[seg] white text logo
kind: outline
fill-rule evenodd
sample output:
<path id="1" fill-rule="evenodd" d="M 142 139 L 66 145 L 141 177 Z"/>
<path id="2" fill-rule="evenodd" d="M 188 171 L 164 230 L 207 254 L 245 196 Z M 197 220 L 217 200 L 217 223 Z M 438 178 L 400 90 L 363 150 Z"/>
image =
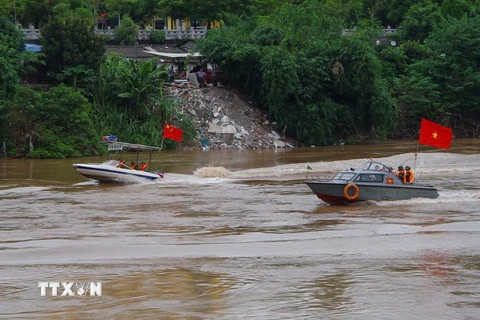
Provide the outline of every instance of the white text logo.
<path id="1" fill-rule="evenodd" d="M 40 288 L 40 292 L 41 296 L 46 296 L 50 293 L 51 296 L 102 296 L 102 282 L 39 282 L 38 287 Z"/>

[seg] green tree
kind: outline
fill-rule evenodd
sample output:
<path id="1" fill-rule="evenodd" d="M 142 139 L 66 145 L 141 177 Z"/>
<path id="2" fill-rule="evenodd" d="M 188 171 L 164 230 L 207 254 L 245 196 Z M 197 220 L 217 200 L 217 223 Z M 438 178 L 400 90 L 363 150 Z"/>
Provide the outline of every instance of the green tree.
<path id="1" fill-rule="evenodd" d="M 90 118 L 91 105 L 81 94 L 66 86 L 62 85 L 46 91 L 36 91 L 26 87 L 21 87 L 7 110 L 4 129 L 10 148 L 18 155 L 37 158 L 57 158 L 90 156 L 98 153 L 98 135 L 93 128 Z"/>
<path id="2" fill-rule="evenodd" d="M 328 48 L 328 55 L 332 57 L 332 61 L 340 62 L 342 72 L 338 76 L 334 86 L 332 86 L 332 97 L 339 103 L 348 107 L 354 119 L 350 124 L 354 129 L 354 133 L 359 133 L 363 132 L 376 134 L 381 138 L 386 138 L 388 132 L 394 128 L 396 117 L 396 112 L 394 103 L 390 96 L 387 84 L 382 77 L 383 73 L 382 64 L 378 58 L 370 41 L 352 36 L 341 38 Z"/>
<path id="3" fill-rule="evenodd" d="M 427 38 L 436 23 L 440 22 L 441 18 L 441 13 L 438 5 L 427 0 L 425 3 L 415 4 L 411 6 L 406 14 L 401 26 L 400 27 L 400 32 L 403 39 L 418 41 L 421 43 Z"/>
<path id="4" fill-rule="evenodd" d="M 335 16 L 339 17 L 344 21 L 347 27 L 354 27 L 361 19 L 365 17 L 365 15 L 363 12 L 363 0 L 345 0 L 341 1 L 335 0 L 326 0 L 326 7 L 332 10 L 331 14 Z"/>
<path id="5" fill-rule="evenodd" d="M 119 41 L 121 45 L 128 45 L 132 46 L 136 44 L 138 35 L 138 27 L 131 18 L 128 15 L 124 15 L 121 23 L 115 30 L 115 38 Z"/>
<path id="6" fill-rule="evenodd" d="M 13 12 L 15 8 L 16 11 L 16 5 L 15 1 L 9 0 L 0 0 L 0 16 L 6 16 L 4 17 L 11 16 L 13 17 Z"/>
<path id="7" fill-rule="evenodd" d="M 270 14 L 277 8 L 286 3 L 295 2 L 291 0 L 256 0 L 252 1 L 234 0 L 218 0 L 214 1 L 192 0 L 160 0 L 158 3 L 158 9 L 157 13 L 164 16 L 169 16 L 175 19 L 183 19 L 187 18 L 200 21 L 201 23 L 216 20 L 223 20 L 229 14 L 239 17 L 243 17 L 255 15 L 260 16 Z"/>
<path id="8" fill-rule="evenodd" d="M 53 8 L 56 4 L 60 3 L 60 0 L 24 0 L 22 19 L 25 21 L 30 22 L 34 24 L 36 28 L 43 28 L 47 23 L 53 16 Z"/>
<path id="9" fill-rule="evenodd" d="M 432 81 L 433 80 L 415 69 L 414 64 L 406 76 L 401 76 L 396 87 L 398 105 L 399 107 L 399 118 L 397 132 L 402 138 L 413 133 L 411 138 L 415 138 L 418 133 L 418 127 L 419 119 L 428 115 L 428 118 L 434 121 L 444 122 L 445 118 L 441 111 L 441 86 Z"/>
<path id="10" fill-rule="evenodd" d="M 73 15 L 84 19 L 93 24 L 96 20 L 97 16 L 97 12 L 96 3 L 90 0 L 60 0 L 60 2 L 53 7 L 52 11 L 53 17 L 64 17 L 65 20 L 70 19 Z"/>
<path id="11" fill-rule="evenodd" d="M 191 117 L 183 113 L 173 101 L 165 98 L 163 94 L 163 85 L 168 79 L 168 71 L 163 67 L 158 67 L 155 60 L 135 62 L 124 58 L 117 54 L 109 54 L 102 65 L 92 92 L 94 104 L 94 111 L 92 119 L 96 125 L 103 134 L 114 134 L 123 140 L 152 145 L 160 145 L 162 138 L 162 125 L 165 121 L 180 127 L 184 130 L 184 139 L 188 140 L 194 138 L 196 134 Z"/>
<path id="12" fill-rule="evenodd" d="M 95 35 L 94 31 L 94 27 L 91 22 L 77 15 L 73 15 L 68 20 L 63 17 L 58 17 L 48 23 L 42 31 L 42 39 L 43 51 L 46 56 L 46 65 L 50 76 L 58 81 L 65 78 L 65 70 L 72 68 L 76 68 L 82 64 L 84 71 L 83 73 L 76 73 L 77 77 L 82 74 L 89 75 L 91 74 L 85 70 L 90 69 L 94 75 L 99 68 L 105 52 L 105 39 Z"/>
<path id="13" fill-rule="evenodd" d="M 469 117 L 469 116 L 477 118 L 480 110 L 480 93 L 478 89 L 480 85 L 480 71 L 478 67 L 480 60 L 480 16 L 470 18 L 465 16 L 459 20 L 451 18 L 443 20 L 427 39 L 425 44 L 429 50 L 431 59 L 422 61 L 422 69 L 425 74 L 431 76 L 434 81 L 442 86 L 443 98 L 443 104 L 447 112 L 457 116 Z"/>
<path id="14" fill-rule="evenodd" d="M 133 21 L 138 22 L 142 21 L 142 20 L 151 18 L 155 13 L 155 2 L 152 0 L 104 0 L 104 4 L 108 13 L 108 17 L 111 19 L 118 18 L 118 24 L 121 25 L 122 23 L 120 17 L 126 16 L 130 17 Z"/>
<path id="15" fill-rule="evenodd" d="M 478 125 L 480 118 L 480 93 L 478 89 L 480 85 L 480 72 L 478 68 L 480 61 L 480 16 L 470 17 L 465 16 L 459 20 L 452 18 L 444 19 L 436 25 L 430 36 L 425 41 L 428 55 L 428 59 L 419 60 L 410 66 L 409 78 L 404 80 L 402 89 L 404 93 L 399 99 L 401 110 L 408 110 L 415 102 L 424 101 L 419 106 L 425 111 L 422 115 L 429 115 L 432 120 L 447 124 L 454 123 L 458 126 L 457 136 L 478 136 Z"/>
<path id="16" fill-rule="evenodd" d="M 244 92 L 253 103 L 261 105 L 268 110 L 283 131 L 292 134 L 306 144 L 331 144 L 341 139 L 354 140 L 357 135 L 362 134 L 375 135 L 380 138 L 385 138 L 395 125 L 396 111 L 387 82 L 382 79 L 383 72 L 381 61 L 377 58 L 371 38 L 375 33 L 375 28 L 370 28 L 353 36 L 341 37 L 341 21 L 325 14 L 327 8 L 314 1 L 306 1 L 299 5 L 284 5 L 269 16 L 244 22 L 238 21 L 234 26 L 211 31 L 206 39 L 199 43 L 199 49 L 211 61 L 219 64 L 228 83 Z"/>
<path id="17" fill-rule="evenodd" d="M 406 14 L 411 6 L 419 2 L 417 1 L 419 0 L 390 0 L 388 6 L 388 10 L 387 17 L 390 22 L 392 27 L 398 27 L 402 22 L 405 18 Z"/>
<path id="18" fill-rule="evenodd" d="M 3 16 L 0 16 L 0 70 L 3 70 L 0 74 L 0 98 L 6 98 L 12 95 L 15 91 L 16 86 L 19 84 L 20 79 L 19 68 L 21 64 L 22 56 L 20 52 L 24 46 L 24 40 L 23 36 L 19 31 L 15 29 L 14 25 Z"/>
<path id="19" fill-rule="evenodd" d="M 20 80 L 22 74 L 33 70 L 34 66 L 41 63 L 42 54 L 38 54 L 24 51 L 25 44 L 23 34 L 15 28 L 13 24 L 4 17 L 0 16 L 0 102 L 0 120 L 1 118 L 1 112 L 6 104 L 6 100 L 13 96 L 19 84 Z"/>
<path id="20" fill-rule="evenodd" d="M 478 7 L 478 1 L 458 0 L 444 0 L 440 8 L 443 17 L 452 17 L 457 19 L 461 19 L 464 15 L 468 15 L 476 7 Z"/>

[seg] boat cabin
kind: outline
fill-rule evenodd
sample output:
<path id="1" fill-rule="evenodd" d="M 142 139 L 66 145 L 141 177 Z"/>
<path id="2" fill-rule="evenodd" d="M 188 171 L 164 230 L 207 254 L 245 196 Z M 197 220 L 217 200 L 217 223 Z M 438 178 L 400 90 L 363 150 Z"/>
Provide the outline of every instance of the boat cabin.
<path id="1" fill-rule="evenodd" d="M 364 166 L 361 171 L 356 171 L 352 168 L 348 170 L 338 173 L 333 177 L 332 181 L 344 181 L 345 183 L 350 182 L 358 183 L 359 182 L 377 183 L 390 184 L 404 184 L 393 172 L 393 168 L 386 166 L 381 163 L 374 161 L 368 161 Z"/>
<path id="2" fill-rule="evenodd" d="M 393 168 L 392 167 L 388 167 L 378 162 L 372 161 L 370 161 L 366 163 L 363 168 L 364 171 L 379 171 L 388 172 L 392 173 Z"/>

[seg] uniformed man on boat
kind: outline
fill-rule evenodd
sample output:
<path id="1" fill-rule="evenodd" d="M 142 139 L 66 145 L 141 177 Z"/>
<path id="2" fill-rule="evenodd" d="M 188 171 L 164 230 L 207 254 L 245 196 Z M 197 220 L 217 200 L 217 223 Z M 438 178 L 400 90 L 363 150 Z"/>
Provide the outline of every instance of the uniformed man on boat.
<path id="1" fill-rule="evenodd" d="M 396 173 L 397 177 L 404 183 L 405 183 L 405 178 L 406 172 L 403 166 L 400 165 L 398 168 L 398 171 Z"/>
<path id="2" fill-rule="evenodd" d="M 406 183 L 413 184 L 415 175 L 413 171 L 414 170 L 411 170 L 410 166 L 406 166 L 405 168 L 404 183 Z"/>
<path id="3" fill-rule="evenodd" d="M 132 161 L 131 164 L 131 169 L 138 170 L 139 170 L 139 168 L 138 164 Z"/>

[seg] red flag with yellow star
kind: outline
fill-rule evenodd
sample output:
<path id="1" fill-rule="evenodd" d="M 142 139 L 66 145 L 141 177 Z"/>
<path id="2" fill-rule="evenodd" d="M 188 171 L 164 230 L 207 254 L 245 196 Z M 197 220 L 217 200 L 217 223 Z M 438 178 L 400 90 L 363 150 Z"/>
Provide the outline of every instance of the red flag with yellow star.
<path id="1" fill-rule="evenodd" d="M 445 127 L 438 124 L 422 118 L 421 123 L 419 139 L 419 144 L 429 145 L 434 147 L 446 149 L 450 149 L 451 142 L 453 135 L 451 128 Z"/>
<path id="2" fill-rule="evenodd" d="M 166 123 L 164 125 L 163 137 L 166 138 L 180 142 L 182 141 L 183 131 L 179 128 L 173 126 Z"/>

